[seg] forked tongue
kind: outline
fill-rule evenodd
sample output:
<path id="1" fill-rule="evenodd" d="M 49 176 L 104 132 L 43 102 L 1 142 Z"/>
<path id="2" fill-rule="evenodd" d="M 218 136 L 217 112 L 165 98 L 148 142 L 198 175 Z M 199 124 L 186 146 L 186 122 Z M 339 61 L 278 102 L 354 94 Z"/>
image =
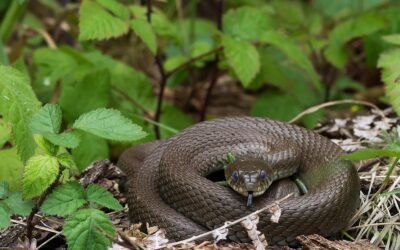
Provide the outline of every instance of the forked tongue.
<path id="1" fill-rule="evenodd" d="M 249 191 L 248 194 L 247 198 L 247 202 L 246 206 L 250 208 L 251 207 L 252 207 L 253 192 L 251 191 Z"/>

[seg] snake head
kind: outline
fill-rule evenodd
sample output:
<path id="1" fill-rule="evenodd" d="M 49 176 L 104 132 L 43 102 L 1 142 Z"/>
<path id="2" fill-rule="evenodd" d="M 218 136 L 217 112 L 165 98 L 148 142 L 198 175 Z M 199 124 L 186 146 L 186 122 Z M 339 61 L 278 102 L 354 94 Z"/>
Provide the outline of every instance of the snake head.
<path id="1" fill-rule="evenodd" d="M 228 165 L 225 169 L 225 177 L 230 187 L 237 192 L 242 195 L 248 197 L 247 204 L 248 207 L 252 205 L 252 198 L 260 195 L 264 193 L 272 183 L 272 170 L 264 160 L 260 159 L 250 159 L 238 159 L 234 162 Z"/>

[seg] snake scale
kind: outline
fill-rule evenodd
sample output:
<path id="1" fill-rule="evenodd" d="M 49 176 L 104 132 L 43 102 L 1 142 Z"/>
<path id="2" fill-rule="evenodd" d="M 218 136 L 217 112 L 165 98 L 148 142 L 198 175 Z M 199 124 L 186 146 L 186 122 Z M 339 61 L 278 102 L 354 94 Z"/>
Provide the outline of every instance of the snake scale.
<path id="1" fill-rule="evenodd" d="M 148 143 L 127 149 L 119 158 L 118 165 L 127 175 L 127 193 L 130 221 L 146 223 L 166 229 L 168 238 L 175 241 L 185 239 L 210 230 L 222 225 L 227 221 L 232 221 L 265 206 L 273 200 L 289 193 L 283 188 L 281 192 L 280 187 L 291 186 L 292 181 L 288 177 L 295 175 L 305 184 L 308 190 L 307 194 L 292 196 L 279 204 L 282 211 L 278 224 L 270 222 L 271 213 L 261 212 L 258 228 L 264 234 L 270 244 L 280 245 L 295 244 L 295 236 L 316 233 L 325 236 L 333 235 L 346 226 L 358 207 L 360 186 L 358 175 L 352 163 L 339 157 L 343 152 L 339 147 L 326 138 L 314 132 L 295 125 L 263 118 L 241 117 L 228 117 L 199 123 L 165 140 Z M 239 159 L 257 159 L 266 163 L 273 170 L 268 175 L 275 182 L 265 194 L 254 198 L 253 207 L 246 207 L 246 198 L 229 188 L 217 184 L 204 177 L 214 172 L 223 169 L 226 162 L 227 153 Z M 244 242 L 248 241 L 247 234 L 239 224 L 229 230 L 229 239 Z"/>

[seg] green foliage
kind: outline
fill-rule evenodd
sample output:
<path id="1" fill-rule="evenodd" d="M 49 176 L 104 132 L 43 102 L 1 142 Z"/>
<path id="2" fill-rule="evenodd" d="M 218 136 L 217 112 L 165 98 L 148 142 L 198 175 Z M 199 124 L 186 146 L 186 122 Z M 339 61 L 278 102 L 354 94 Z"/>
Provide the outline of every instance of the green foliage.
<path id="1" fill-rule="evenodd" d="M 138 19 L 136 20 L 132 20 L 131 22 L 131 26 L 134 31 L 137 35 L 137 36 L 141 38 L 143 42 L 147 45 L 154 55 L 155 54 L 157 53 L 157 43 L 155 34 L 152 27 L 148 22 Z"/>
<path id="2" fill-rule="evenodd" d="M 8 182 L 11 190 L 13 191 L 20 190 L 22 185 L 22 180 L 24 165 L 17 154 L 17 150 L 14 146 L 13 148 L 4 149 L 0 150 L 0 179 Z"/>
<path id="3" fill-rule="evenodd" d="M 2 203 L 0 203 L 0 229 L 7 228 L 10 224 L 10 215 L 11 217 L 10 211 L 6 204 Z"/>
<path id="4" fill-rule="evenodd" d="M 386 93 L 389 98 L 389 100 L 397 114 L 400 114 L 400 84 L 399 86 L 400 78 L 400 50 L 398 47 L 397 49 L 393 49 L 383 53 L 379 60 L 378 66 L 383 69 L 382 76 L 382 80 L 385 84 L 386 88 Z"/>
<path id="5" fill-rule="evenodd" d="M 245 41 L 236 39 L 228 36 L 224 36 L 222 42 L 224 49 L 224 53 L 227 59 L 228 63 L 233 70 L 244 86 L 249 86 L 250 83 L 254 78 L 259 71 L 260 67 L 259 56 L 258 52 L 254 46 L 250 43 Z"/>
<path id="6" fill-rule="evenodd" d="M 109 148 L 107 142 L 103 139 L 97 137 L 87 133 L 79 133 L 82 140 L 78 147 L 72 150 L 72 155 L 79 169 L 79 170 L 83 170 L 91 163 L 95 160 L 100 160 L 107 159 L 109 152 Z"/>
<path id="7" fill-rule="evenodd" d="M 35 111 L 38 110 L 40 104 L 35 95 L 31 87 L 29 78 L 21 73 L 17 70 L 6 66 L 0 65 L 0 75 L 2 76 L 0 80 L 0 113 L 3 117 L 5 121 L 11 123 L 12 127 L 13 135 L 18 151 L 18 153 L 23 161 L 26 161 L 29 157 L 33 155 L 35 148 L 33 137 L 29 129 L 29 121 Z"/>
<path id="8" fill-rule="evenodd" d="M 50 194 L 41 207 L 41 211 L 50 215 L 57 215 L 64 216 L 69 215 L 76 211 L 79 208 L 83 206 L 86 202 L 85 195 L 85 191 L 81 185 L 77 182 L 68 182 L 58 187 Z"/>
<path id="9" fill-rule="evenodd" d="M 52 156 L 48 155 L 39 155 L 33 157 L 29 159 L 26 166 L 23 178 L 23 191 L 24 197 L 29 198 L 39 195 L 46 189 L 55 181 L 57 176 L 59 172 L 58 162 L 56 158 Z"/>
<path id="10" fill-rule="evenodd" d="M 128 32 L 129 27 L 127 22 L 119 18 L 114 16 L 107 11 L 109 10 L 124 17 L 128 14 L 120 10 L 123 8 L 118 6 L 116 1 L 112 0 L 111 3 L 107 3 L 107 1 L 101 1 L 102 6 L 93 0 L 84 0 L 80 8 L 79 14 L 80 26 L 80 30 L 79 39 L 82 41 L 86 40 L 99 39 L 106 39 L 114 37 L 118 37 Z"/>
<path id="11" fill-rule="evenodd" d="M 112 237 L 116 235 L 114 227 L 107 216 L 104 212 L 94 209 L 83 209 L 70 216 L 65 222 L 63 232 L 67 239 L 68 249 L 75 250 L 105 250 L 111 245 L 111 241 L 103 235 L 103 232 Z"/>
<path id="12" fill-rule="evenodd" d="M 369 149 L 364 149 L 357 151 L 356 152 L 344 155 L 341 157 L 353 160 L 364 160 L 372 158 L 381 157 L 400 157 L 400 151 L 395 151 L 387 149 L 373 149 L 367 148 Z"/>
<path id="13" fill-rule="evenodd" d="M 89 202 L 108 208 L 113 210 L 117 210 L 118 211 L 123 209 L 123 208 L 120 204 L 113 196 L 113 195 L 106 190 L 100 186 L 96 184 L 90 184 L 87 189 L 87 198 Z"/>
<path id="14" fill-rule="evenodd" d="M 82 130 L 106 139 L 124 141 L 131 141 L 141 139 L 147 135 L 140 127 L 134 124 L 128 119 L 122 116 L 120 112 L 116 110 L 108 109 L 98 109 L 82 115 L 73 123 L 73 128 Z"/>

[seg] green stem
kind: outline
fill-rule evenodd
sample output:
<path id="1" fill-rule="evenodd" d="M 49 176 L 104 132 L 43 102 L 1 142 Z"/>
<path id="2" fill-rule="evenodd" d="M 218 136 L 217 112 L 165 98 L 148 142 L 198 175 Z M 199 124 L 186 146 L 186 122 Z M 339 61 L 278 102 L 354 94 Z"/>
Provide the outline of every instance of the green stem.
<path id="1" fill-rule="evenodd" d="M 14 26 L 16 22 L 22 14 L 27 6 L 28 0 L 23 1 L 13 0 L 10 5 L 4 18 L 0 26 L 0 38 L 3 43 L 6 44 L 10 36 Z"/>

